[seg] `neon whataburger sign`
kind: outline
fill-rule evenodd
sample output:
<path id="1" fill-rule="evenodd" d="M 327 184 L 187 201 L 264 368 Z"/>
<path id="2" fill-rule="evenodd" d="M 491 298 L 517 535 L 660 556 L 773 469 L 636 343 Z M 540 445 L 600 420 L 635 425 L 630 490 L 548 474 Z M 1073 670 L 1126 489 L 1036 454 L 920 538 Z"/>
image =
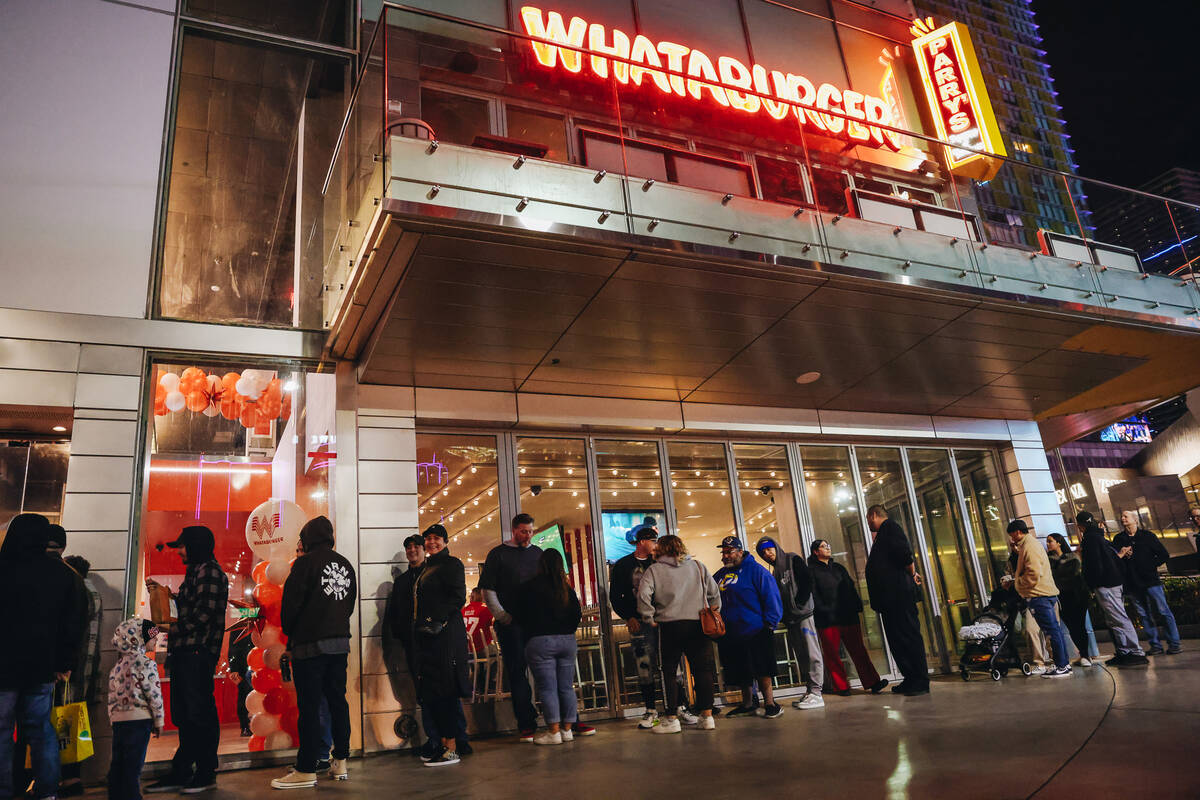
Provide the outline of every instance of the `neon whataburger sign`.
<path id="1" fill-rule="evenodd" d="M 817 85 L 803 75 L 767 69 L 757 64 L 746 65 L 734 57 L 720 56 L 714 59 L 700 50 L 669 41 L 654 42 L 642 34 L 631 37 L 623 31 L 573 16 L 567 23 L 560 13 L 525 5 L 519 12 L 537 62 L 548 68 L 560 68 L 571 73 L 582 73 L 585 67 L 597 78 L 606 79 L 611 75 L 618 83 L 640 86 L 647 81 L 664 94 L 712 103 L 751 115 L 764 114 L 781 121 L 791 115 L 802 128 L 865 146 L 901 151 L 903 135 L 879 126 L 901 127 L 894 101 L 823 83 Z"/>

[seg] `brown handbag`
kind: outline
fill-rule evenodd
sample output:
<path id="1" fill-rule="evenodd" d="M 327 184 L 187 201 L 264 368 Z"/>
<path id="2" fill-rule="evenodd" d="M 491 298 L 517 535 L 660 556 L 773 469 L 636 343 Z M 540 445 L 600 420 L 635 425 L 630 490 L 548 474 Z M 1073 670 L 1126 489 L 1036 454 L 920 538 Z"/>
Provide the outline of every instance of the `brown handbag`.
<path id="1" fill-rule="evenodd" d="M 699 612 L 699 618 L 704 635 L 713 639 L 719 638 L 725 635 L 726 631 L 725 624 L 720 612 L 710 607 L 704 607 Z M 704 571 L 698 561 L 696 563 L 699 571 L 702 585 L 704 581 Z"/>

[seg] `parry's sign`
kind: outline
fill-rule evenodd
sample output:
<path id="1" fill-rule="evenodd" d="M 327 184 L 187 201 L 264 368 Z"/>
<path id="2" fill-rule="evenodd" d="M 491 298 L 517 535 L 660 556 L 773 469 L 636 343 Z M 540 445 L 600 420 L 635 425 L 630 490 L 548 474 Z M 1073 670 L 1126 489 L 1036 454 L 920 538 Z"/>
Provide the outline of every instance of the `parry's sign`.
<path id="1" fill-rule="evenodd" d="M 817 85 L 804 76 L 747 64 L 726 55 L 714 59 L 698 49 L 668 41 L 655 42 L 641 34 L 631 37 L 623 31 L 574 17 L 567 22 L 560 13 L 525 5 L 519 12 L 535 58 L 543 66 L 577 74 L 586 69 L 597 78 L 606 79 L 611 75 L 618 83 L 639 86 L 648 81 L 664 94 L 706 102 L 748 114 L 765 114 L 779 121 L 792 116 L 802 128 L 864 146 L 900 151 L 903 136 L 879 126 L 900 127 L 894 115 L 897 102 L 824 83 Z"/>
<path id="2" fill-rule="evenodd" d="M 999 156 L 1006 154 L 968 30 L 961 23 L 953 22 L 934 29 L 932 18 L 917 19 L 911 29 L 914 36 L 913 46 L 930 110 L 933 116 L 939 139 Z M 946 155 L 951 172 L 980 180 L 987 180 L 995 176 L 1004 161 L 971 151 L 948 146 Z"/>

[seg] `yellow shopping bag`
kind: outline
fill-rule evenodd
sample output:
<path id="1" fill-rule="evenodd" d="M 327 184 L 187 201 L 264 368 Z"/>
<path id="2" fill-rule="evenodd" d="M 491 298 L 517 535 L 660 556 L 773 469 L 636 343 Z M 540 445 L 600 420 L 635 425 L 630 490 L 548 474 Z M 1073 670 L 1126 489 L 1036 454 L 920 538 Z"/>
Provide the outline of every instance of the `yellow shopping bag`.
<path id="1" fill-rule="evenodd" d="M 61 763 L 68 764 L 81 763 L 95 754 L 88 711 L 86 703 L 69 703 L 59 706 L 54 706 L 51 710 L 51 722 L 57 734 L 60 758 Z"/>

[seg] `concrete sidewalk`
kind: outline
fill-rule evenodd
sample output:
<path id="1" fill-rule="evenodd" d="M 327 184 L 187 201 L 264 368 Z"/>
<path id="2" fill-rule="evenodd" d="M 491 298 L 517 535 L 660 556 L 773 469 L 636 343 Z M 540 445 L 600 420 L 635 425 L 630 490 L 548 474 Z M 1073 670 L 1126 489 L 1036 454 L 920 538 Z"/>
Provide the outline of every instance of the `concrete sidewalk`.
<path id="1" fill-rule="evenodd" d="M 964 684 L 958 677 L 938 679 L 928 697 L 904 698 L 891 694 L 828 698 L 825 710 L 802 712 L 789 707 L 780 720 L 718 718 L 716 731 L 663 736 L 637 730 L 633 721 L 598 725 L 598 735 L 559 747 L 539 747 L 506 739 L 482 740 L 459 766 L 428 769 L 405 751 L 352 761 L 350 782 L 322 781 L 317 789 L 276 792 L 267 785 L 282 769 L 222 773 L 216 798 L 283 796 L 300 799 L 316 792 L 326 798 L 521 798 L 556 796 L 582 798 L 826 798 L 1026 798 L 1054 775 L 1037 798 L 1200 798 L 1200 651 L 1153 659 L 1150 668 L 1127 671 L 1077 668 L 1073 678 L 1056 680 L 1016 675 L 995 683 L 985 676 Z M 1070 765 L 1055 774 L 1090 735 L 1091 739 Z"/>

